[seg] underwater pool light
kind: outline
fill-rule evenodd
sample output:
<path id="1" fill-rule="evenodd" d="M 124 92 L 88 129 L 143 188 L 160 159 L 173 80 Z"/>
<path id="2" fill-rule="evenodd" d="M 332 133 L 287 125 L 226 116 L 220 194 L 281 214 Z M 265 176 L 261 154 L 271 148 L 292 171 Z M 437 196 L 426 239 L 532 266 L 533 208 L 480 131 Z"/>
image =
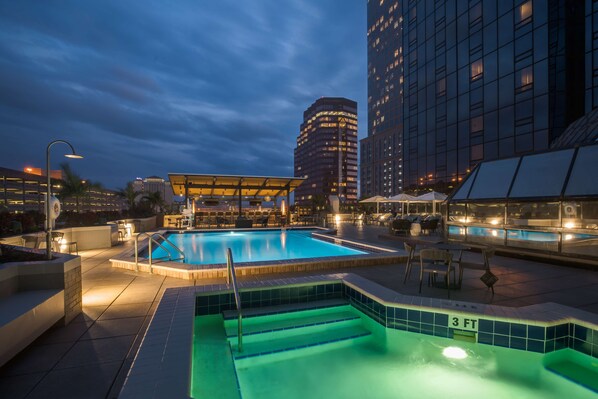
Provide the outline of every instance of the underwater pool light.
<path id="1" fill-rule="evenodd" d="M 459 360 L 464 359 L 468 357 L 466 351 L 461 348 L 457 347 L 446 347 L 442 352 L 444 356 L 451 359 L 455 359 Z"/>

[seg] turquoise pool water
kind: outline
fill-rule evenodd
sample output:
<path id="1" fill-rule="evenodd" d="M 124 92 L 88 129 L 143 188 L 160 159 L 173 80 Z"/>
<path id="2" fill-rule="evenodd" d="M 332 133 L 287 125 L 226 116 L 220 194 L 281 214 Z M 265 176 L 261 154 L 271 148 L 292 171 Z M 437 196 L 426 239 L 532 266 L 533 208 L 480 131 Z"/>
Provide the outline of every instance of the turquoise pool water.
<path id="1" fill-rule="evenodd" d="M 297 399 L 312 398 L 377 399 L 381 398 L 456 399 L 480 398 L 531 399 L 596 398 L 595 392 L 547 370 L 542 363 L 547 355 L 448 339 L 384 328 L 353 308 L 349 306 L 339 308 L 337 317 L 344 323 L 341 327 L 325 320 L 327 310 L 312 311 L 301 321 L 300 311 L 295 316 L 273 315 L 246 319 L 244 325 L 247 331 L 242 355 L 237 354 L 235 337 L 229 337 L 235 326 L 225 325 L 221 315 L 196 316 L 193 358 L 191 395 L 195 398 L 226 398 L 261 399 L 274 398 Z M 331 343 L 330 337 L 345 335 L 362 328 L 372 333 L 368 336 Z M 253 336 L 262 317 L 265 328 L 275 331 L 261 337 Z M 318 324 L 302 336 L 291 324 Z M 327 340 L 327 344 L 309 346 L 315 337 Z M 290 348 L 301 346 L 303 340 L 309 347 L 292 350 L 282 349 L 285 344 Z M 257 352 L 269 349 L 276 353 L 250 357 Z M 347 311 L 358 316 L 358 320 L 347 321 Z M 449 355 L 456 352 L 458 356 Z"/>
<path id="2" fill-rule="evenodd" d="M 272 231 L 244 232 L 234 231 L 198 233 L 176 233 L 168 235 L 168 239 L 183 251 L 186 257 L 185 263 L 196 264 L 221 264 L 226 263 L 226 249 L 231 248 L 234 262 L 253 262 L 325 257 L 357 255 L 367 253 L 357 250 L 311 238 L 310 231 L 300 230 L 295 231 L 291 230 L 284 231 L 278 230 Z M 166 252 L 158 246 L 153 252 L 153 259 L 168 257 Z"/>

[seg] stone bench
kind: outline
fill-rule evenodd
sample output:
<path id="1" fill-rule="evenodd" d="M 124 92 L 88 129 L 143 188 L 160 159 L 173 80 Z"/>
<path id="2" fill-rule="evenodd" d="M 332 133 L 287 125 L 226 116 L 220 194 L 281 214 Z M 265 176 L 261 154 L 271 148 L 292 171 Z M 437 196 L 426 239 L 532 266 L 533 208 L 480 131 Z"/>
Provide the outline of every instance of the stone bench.
<path id="1" fill-rule="evenodd" d="M 39 337 L 47 330 L 58 323 L 66 325 L 81 312 L 82 304 L 81 269 L 80 257 L 71 255 L 55 253 L 52 260 L 5 263 L 0 265 L 0 367 Z"/>
<path id="2" fill-rule="evenodd" d="M 64 304 L 64 290 L 49 289 L 47 290 L 37 290 L 18 292 L 7 297 L 0 299 L 0 366 L 4 364 L 36 339 L 48 329 L 64 318 L 65 313 Z"/>

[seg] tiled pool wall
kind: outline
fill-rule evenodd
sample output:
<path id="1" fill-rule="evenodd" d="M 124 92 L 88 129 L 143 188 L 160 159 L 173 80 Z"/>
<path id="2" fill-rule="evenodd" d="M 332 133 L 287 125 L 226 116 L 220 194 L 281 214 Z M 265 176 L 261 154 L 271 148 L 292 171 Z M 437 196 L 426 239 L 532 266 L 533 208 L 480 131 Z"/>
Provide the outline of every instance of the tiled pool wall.
<path id="1" fill-rule="evenodd" d="M 354 306 L 384 327 L 411 332 L 449 338 L 466 331 L 449 326 L 449 313 L 443 312 L 427 311 L 396 306 L 386 306 L 375 299 L 341 282 L 329 282 L 315 285 L 282 287 L 241 292 L 241 303 L 243 308 L 255 308 L 342 298 L 346 299 Z M 529 324 L 495 320 L 480 316 L 476 319 L 478 324 L 477 343 L 541 353 L 546 353 L 565 348 L 570 348 L 594 357 L 598 358 L 598 331 L 575 323 L 565 323 L 554 325 Z M 223 293 L 200 294 L 196 297 L 195 308 L 195 315 L 217 314 L 224 311 L 236 309 L 232 292 Z"/>
<path id="2" fill-rule="evenodd" d="M 321 284 L 305 286 L 296 286 L 275 288 L 262 290 L 244 291 L 240 292 L 241 304 L 242 308 L 257 308 L 317 301 L 331 299 L 344 298 L 343 286 L 342 282 L 334 282 L 336 283 Z M 233 292 L 204 295 L 198 295 L 196 299 L 195 308 L 195 315 L 201 315 L 218 314 L 224 311 L 237 309 Z"/>

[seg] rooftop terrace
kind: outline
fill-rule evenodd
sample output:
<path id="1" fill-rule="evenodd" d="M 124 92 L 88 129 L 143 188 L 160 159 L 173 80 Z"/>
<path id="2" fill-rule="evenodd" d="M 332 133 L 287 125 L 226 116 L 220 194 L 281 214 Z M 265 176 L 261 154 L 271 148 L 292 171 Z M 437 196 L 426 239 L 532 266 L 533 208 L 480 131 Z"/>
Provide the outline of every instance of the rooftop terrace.
<path id="1" fill-rule="evenodd" d="M 21 398 L 53 397 L 102 398 L 117 397 L 147 327 L 165 289 L 178 286 L 223 284 L 225 279 L 183 280 L 112 268 L 108 260 L 132 245 L 132 240 L 107 250 L 81 251 L 83 280 L 83 313 L 67 326 L 50 330 L 0 370 L 0 397 Z M 452 293 L 451 300 L 493 304 L 517 307 L 546 302 L 554 302 L 598 314 L 598 272 L 534 261 L 498 256 L 492 259 L 493 271 L 499 278 L 494 297 L 479 280 L 479 272 L 466 270 L 462 289 Z M 404 294 L 419 295 L 415 272 L 407 283 L 403 285 L 404 264 L 362 267 L 333 271 L 354 273 Z M 401 242 L 381 241 L 378 236 L 387 232 L 387 227 L 369 226 L 357 227 L 347 223 L 340 225 L 338 234 L 342 237 L 402 249 Z M 240 281 L 288 278 L 300 275 L 323 274 L 320 270 L 312 273 L 300 272 L 257 276 L 239 277 Z M 446 298 L 446 290 L 439 288 L 425 288 L 422 295 L 437 298 Z M 480 254 L 467 252 L 463 257 L 476 259 Z"/>

